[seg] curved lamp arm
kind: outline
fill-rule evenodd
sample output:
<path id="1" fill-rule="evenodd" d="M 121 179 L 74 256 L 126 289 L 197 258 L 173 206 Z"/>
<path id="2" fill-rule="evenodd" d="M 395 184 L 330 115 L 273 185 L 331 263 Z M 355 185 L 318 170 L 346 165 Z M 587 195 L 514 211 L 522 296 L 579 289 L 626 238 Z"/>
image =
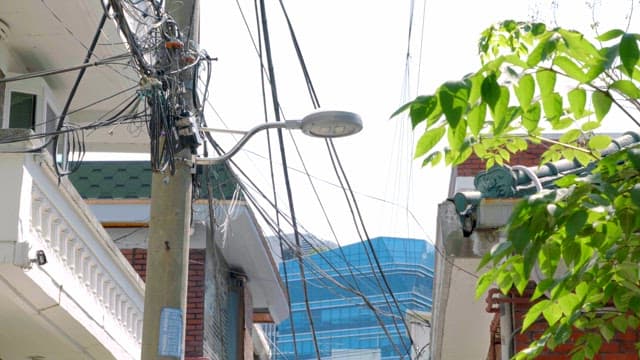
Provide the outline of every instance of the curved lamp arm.
<path id="1" fill-rule="evenodd" d="M 282 128 L 293 129 L 300 129 L 300 120 L 289 120 L 284 122 L 264 123 L 256 126 L 245 132 L 242 138 L 226 153 L 215 158 L 196 158 L 196 164 L 208 165 L 212 165 L 224 162 L 228 160 L 236 154 L 250 139 L 254 135 L 259 132 L 266 129 Z"/>
<path id="2" fill-rule="evenodd" d="M 306 116 L 301 120 L 289 120 L 282 122 L 263 123 L 252 128 L 244 134 L 242 138 L 226 153 L 215 158 L 196 158 L 196 164 L 207 165 L 219 164 L 228 160 L 236 154 L 248 141 L 252 136 L 261 131 L 267 129 L 281 128 L 290 129 L 298 129 L 310 136 L 328 138 L 348 136 L 359 132 L 362 128 L 362 121 L 359 115 L 351 112 L 343 111 L 318 111 Z"/>

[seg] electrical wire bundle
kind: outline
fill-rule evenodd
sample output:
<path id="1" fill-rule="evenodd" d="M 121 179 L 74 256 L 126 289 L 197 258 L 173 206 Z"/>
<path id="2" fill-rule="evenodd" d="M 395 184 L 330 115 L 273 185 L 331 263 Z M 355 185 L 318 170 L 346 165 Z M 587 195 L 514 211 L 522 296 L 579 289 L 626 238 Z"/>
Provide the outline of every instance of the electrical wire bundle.
<path id="1" fill-rule="evenodd" d="M 140 124 L 145 123 L 150 137 L 151 164 L 154 171 L 175 171 L 174 158 L 176 153 L 184 148 L 190 148 L 193 154 L 201 142 L 198 128 L 203 118 L 202 106 L 208 94 L 206 88 L 210 78 L 209 56 L 199 50 L 191 38 L 191 30 L 185 35 L 181 33 L 175 21 L 165 12 L 163 0 L 107 0 L 103 2 L 104 12 L 89 46 L 82 45 L 87 51 L 83 64 L 61 69 L 55 69 L 1 79 L 0 82 L 18 81 L 36 77 L 41 77 L 79 70 L 60 116 L 35 124 L 35 128 L 53 129 L 36 133 L 18 132 L 0 138 L 0 143 L 7 143 L 38 139 L 46 139 L 42 145 L 29 151 L 36 152 L 49 147 L 57 159 L 55 168 L 58 176 L 68 175 L 79 167 L 86 151 L 85 133 L 99 128 L 114 127 L 124 124 L 131 127 L 132 132 L 145 127 Z M 71 111 L 70 107 L 87 68 L 94 66 L 125 66 L 134 68 L 140 75 L 139 85 Z M 94 61 L 96 48 L 104 26 L 108 18 L 115 20 L 128 48 L 128 53 Z M 127 94 L 125 100 L 98 119 L 86 125 L 68 123 L 67 116 L 118 96 L 122 96 L 138 87 L 136 94 Z M 206 75 L 205 89 L 201 95 L 197 86 L 201 71 Z"/>
<path id="2" fill-rule="evenodd" d="M 154 1 L 110 0 L 114 17 L 130 49 L 135 67 L 141 75 L 141 87 L 139 94 L 145 98 L 150 113 L 148 127 L 150 139 L 150 149 L 152 171 L 175 171 L 175 154 L 183 149 L 189 148 L 192 154 L 197 153 L 198 146 L 202 143 L 199 128 L 203 120 L 202 106 L 208 94 L 205 86 L 201 99 L 197 85 L 202 69 L 206 70 L 206 86 L 210 77 L 209 56 L 199 50 L 191 38 L 191 28 L 186 34 L 180 31 L 178 24 L 164 11 L 163 2 Z"/>

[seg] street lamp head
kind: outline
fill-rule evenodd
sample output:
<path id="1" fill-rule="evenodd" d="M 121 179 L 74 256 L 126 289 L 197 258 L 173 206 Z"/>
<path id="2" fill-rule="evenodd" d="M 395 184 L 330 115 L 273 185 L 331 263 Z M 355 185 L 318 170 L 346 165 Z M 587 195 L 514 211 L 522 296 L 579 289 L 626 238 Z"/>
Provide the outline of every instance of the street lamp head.
<path id="1" fill-rule="evenodd" d="M 358 114 L 346 111 L 318 111 L 305 116 L 300 122 L 300 128 L 302 132 L 310 136 L 326 138 L 342 137 L 352 135 L 361 131 L 363 127 L 361 118 Z"/>
<path id="2" fill-rule="evenodd" d="M 228 160 L 237 153 L 244 144 L 254 135 L 262 130 L 271 129 L 288 129 L 290 130 L 299 129 L 304 133 L 310 136 L 326 138 L 331 138 L 348 136 L 359 132 L 363 127 L 360 116 L 354 113 L 345 111 L 318 111 L 306 116 L 301 120 L 289 120 L 282 122 L 274 122 L 264 123 L 256 126 L 244 133 L 243 137 L 226 153 L 216 158 L 199 158 L 195 160 L 197 164 L 209 165 L 221 163 Z M 207 131 L 216 131 L 216 129 L 207 129 Z"/>

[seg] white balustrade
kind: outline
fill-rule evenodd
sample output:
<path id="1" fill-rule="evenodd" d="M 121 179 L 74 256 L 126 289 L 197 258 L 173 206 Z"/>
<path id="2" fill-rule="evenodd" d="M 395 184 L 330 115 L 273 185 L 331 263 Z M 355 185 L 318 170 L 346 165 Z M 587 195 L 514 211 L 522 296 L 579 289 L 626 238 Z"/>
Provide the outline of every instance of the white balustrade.
<path id="1" fill-rule="evenodd" d="M 97 304 L 106 316 L 110 315 L 114 319 L 109 323 L 117 323 L 121 330 L 134 339 L 134 343 L 139 345 L 141 341 L 143 310 L 143 292 L 140 287 L 141 282 L 133 284 L 121 284 L 122 280 L 131 276 L 130 274 L 123 276 L 113 276 L 121 269 L 111 264 L 113 262 L 122 262 L 123 258 L 113 259 L 110 262 L 100 258 L 93 249 L 98 248 L 102 251 L 107 253 L 117 248 L 104 249 L 103 243 L 112 241 L 104 231 L 98 231 L 97 236 L 102 235 L 107 238 L 98 238 L 86 237 L 87 233 L 96 235 L 93 228 L 98 223 L 81 224 L 73 223 L 67 218 L 77 218 L 77 214 L 66 214 L 59 208 L 66 208 L 77 204 L 67 204 L 60 206 L 54 202 L 35 180 L 32 186 L 31 203 L 31 233 L 37 237 L 45 252 L 49 258 L 49 262 L 55 261 L 64 268 L 68 275 L 65 279 L 75 279 L 79 285 L 75 287 L 64 285 L 70 289 L 79 289 L 84 290 L 85 294 L 77 300 L 79 306 L 86 306 L 90 309 Z M 85 305 L 81 302 L 88 297 L 94 298 Z M 133 291 L 135 300 L 131 298 L 132 289 L 138 291 Z M 88 211 L 87 207 L 78 211 Z M 112 254 L 119 258 L 120 254 Z"/>

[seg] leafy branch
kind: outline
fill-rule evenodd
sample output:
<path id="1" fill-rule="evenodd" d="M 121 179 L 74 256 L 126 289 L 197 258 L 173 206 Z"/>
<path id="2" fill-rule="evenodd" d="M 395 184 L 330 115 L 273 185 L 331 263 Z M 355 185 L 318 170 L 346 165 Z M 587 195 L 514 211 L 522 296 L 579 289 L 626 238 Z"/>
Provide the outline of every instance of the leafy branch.
<path id="1" fill-rule="evenodd" d="M 614 106 L 639 127 L 640 97 L 640 64 L 639 35 L 615 29 L 598 35 L 596 45 L 577 32 L 560 28 L 549 29 L 544 24 L 508 21 L 491 26 L 482 33 L 479 43 L 481 68 L 457 81 L 444 82 L 433 94 L 420 96 L 399 108 L 392 117 L 408 112 L 414 130 L 425 128 L 416 145 L 415 155 L 425 166 L 443 161 L 450 165 L 460 164 L 473 154 L 486 161 L 487 167 L 507 163 L 513 153 L 527 150 L 529 143 L 547 142 L 551 145 L 541 158 L 542 162 L 568 158 L 595 165 L 589 176 L 568 175 L 555 182 L 556 189 L 543 191 L 519 202 L 506 228 L 507 238 L 481 260 L 480 268 L 486 269 L 477 282 L 476 294 L 479 298 L 490 287 L 496 285 L 505 295 L 514 289 L 522 294 L 529 283 L 534 269 L 540 276 L 530 301 L 534 302 L 523 319 L 522 331 L 526 331 L 534 322 L 543 321 L 548 325 L 543 334 L 517 355 L 515 359 L 530 359 L 569 340 L 574 332 L 579 335 L 571 355 L 573 359 L 594 358 L 604 342 L 611 341 L 616 333 L 638 328 L 640 324 L 640 186 L 640 150 L 638 146 L 601 157 L 601 152 L 611 144 L 611 137 L 595 133 Z M 551 131 L 562 131 L 558 139 L 551 139 L 541 134 Z M 447 146 L 439 149 L 444 140 Z"/>

